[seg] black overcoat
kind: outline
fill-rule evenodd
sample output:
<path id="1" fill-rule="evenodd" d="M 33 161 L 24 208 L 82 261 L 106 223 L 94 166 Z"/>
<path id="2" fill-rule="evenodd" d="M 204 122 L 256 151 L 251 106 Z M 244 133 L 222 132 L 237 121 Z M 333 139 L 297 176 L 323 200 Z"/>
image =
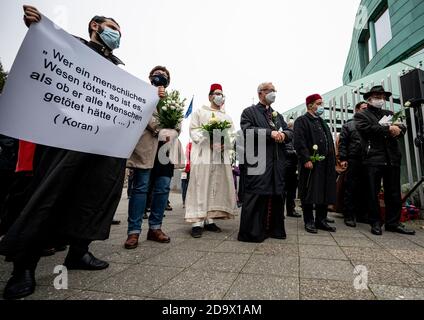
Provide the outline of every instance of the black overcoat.
<path id="1" fill-rule="evenodd" d="M 282 195 L 284 191 L 285 155 L 285 143 L 277 143 L 271 137 L 271 133 L 280 129 L 286 134 L 286 142 L 292 141 L 293 133 L 289 128 L 280 113 L 274 120 L 275 128 L 271 126 L 268 120 L 266 107 L 260 103 L 244 110 L 241 116 L 241 128 L 245 137 L 245 161 L 242 180 L 244 184 L 243 188 L 244 192 L 261 195 Z M 249 169 L 257 168 L 258 164 L 254 163 L 250 163 L 246 157 L 253 150 L 249 145 L 249 138 L 245 136 L 252 135 L 256 138 L 253 148 L 255 157 L 259 155 L 259 165 L 265 169 L 259 174 L 249 172 Z M 259 148 L 258 137 L 260 130 L 264 130 L 266 137 L 266 143 Z M 275 111 L 270 107 L 270 113 Z"/>
<path id="2" fill-rule="evenodd" d="M 335 151 L 333 139 L 329 128 L 325 121 L 320 117 L 315 117 L 308 113 L 295 120 L 294 129 L 294 142 L 299 161 L 299 196 L 303 204 L 335 204 L 336 200 L 336 188 Z M 310 159 L 314 152 L 313 148 L 314 144 L 318 146 L 317 154 L 321 155 L 326 157 L 324 161 L 316 162 L 312 171 L 305 168 L 304 166 Z"/>

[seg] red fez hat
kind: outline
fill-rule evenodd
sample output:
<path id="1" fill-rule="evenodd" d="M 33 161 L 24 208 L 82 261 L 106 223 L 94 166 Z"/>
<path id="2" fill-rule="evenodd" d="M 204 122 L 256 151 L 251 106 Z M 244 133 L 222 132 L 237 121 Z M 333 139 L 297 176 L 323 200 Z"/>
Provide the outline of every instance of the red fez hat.
<path id="1" fill-rule="evenodd" d="M 315 94 L 308 96 L 306 99 L 306 104 L 307 106 L 311 104 L 320 99 L 322 99 L 321 95 L 317 94 Z"/>
<path id="2" fill-rule="evenodd" d="M 221 90 L 222 92 L 222 86 L 219 84 L 212 84 L 210 89 L 210 93 L 211 95 L 214 91 L 218 90 Z"/>

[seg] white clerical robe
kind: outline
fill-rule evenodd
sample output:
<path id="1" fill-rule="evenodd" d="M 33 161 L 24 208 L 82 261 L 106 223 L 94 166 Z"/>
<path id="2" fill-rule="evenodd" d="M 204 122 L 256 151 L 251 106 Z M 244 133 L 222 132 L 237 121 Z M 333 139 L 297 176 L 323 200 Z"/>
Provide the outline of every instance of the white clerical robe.
<path id="1" fill-rule="evenodd" d="M 205 132 L 199 127 L 209 122 L 213 115 L 221 121 L 228 120 L 231 124 L 230 133 L 234 134 L 234 126 L 231 117 L 221 110 L 215 110 L 208 106 L 204 106 L 193 113 L 190 125 L 190 136 L 193 141 L 190 158 L 190 178 L 187 192 L 185 221 L 191 223 L 202 222 L 208 219 L 232 219 L 237 212 L 236 197 L 232 168 L 230 160 L 232 145 L 226 145 L 226 150 L 222 152 L 213 152 L 210 147 L 210 140 Z"/>

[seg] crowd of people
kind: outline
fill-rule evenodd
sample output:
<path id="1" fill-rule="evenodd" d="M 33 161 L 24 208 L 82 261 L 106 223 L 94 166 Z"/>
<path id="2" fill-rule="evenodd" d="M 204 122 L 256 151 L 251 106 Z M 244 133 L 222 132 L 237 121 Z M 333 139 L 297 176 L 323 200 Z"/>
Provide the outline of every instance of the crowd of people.
<path id="1" fill-rule="evenodd" d="M 189 131 L 190 142 L 186 150 L 187 159 L 182 178 L 182 192 L 185 221 L 190 224 L 192 238 L 200 238 L 204 232 L 222 232 L 216 220 L 233 219 L 241 206 L 240 226 L 237 240 L 244 242 L 262 242 L 268 238 L 286 240 L 285 217 L 297 218 L 303 217 L 296 210 L 295 199 L 299 196 L 303 213 L 305 231 L 315 234 L 320 230 L 336 232 L 328 213 L 328 208 L 336 203 L 336 163 L 340 164 L 347 173 L 344 203 L 345 225 L 356 228 L 357 222 L 369 222 L 372 234 L 381 235 L 383 224 L 386 231 L 414 235 L 400 221 L 401 206 L 400 179 L 401 154 L 398 141 L 407 129 L 401 124 L 382 125 L 379 120 L 392 113 L 383 108 L 390 93 L 380 86 L 375 87 L 363 96 L 367 100 L 356 105 L 354 118 L 344 125 L 336 148 L 329 128 L 324 118 L 324 100 L 317 94 L 306 97 L 306 113 L 293 121 L 286 121 L 274 106 L 277 94 L 275 86 L 268 82 L 259 85 L 257 92 L 259 103 L 244 109 L 240 121 L 242 145 L 213 139 L 201 127 L 211 121 L 229 123 L 228 130 L 232 138 L 236 134 L 233 120 L 225 111 L 225 97 L 222 85 L 213 83 L 208 91 L 209 104 L 200 107 L 192 114 Z M 126 169 L 131 169 L 129 196 L 127 238 L 123 244 L 126 250 L 136 249 L 142 230 L 143 216 L 149 208 L 147 240 L 168 244 L 172 239 L 161 229 L 168 201 L 175 164 L 170 158 L 164 164 L 159 155 L 161 148 L 180 134 L 180 129 L 160 128 L 154 114 L 130 158 L 124 159 L 90 154 L 28 143 L 23 141 L 9 149 L 2 146 L 2 158 L 7 154 L 7 164 L 2 167 L 0 233 L 0 253 L 13 263 L 13 272 L 4 290 L 4 299 L 18 299 L 32 294 L 36 288 L 35 271 L 41 257 L 51 252 L 69 249 L 64 264 L 68 269 L 89 270 L 100 270 L 108 267 L 108 262 L 95 257 L 89 250 L 91 241 L 108 239 L 113 218 L 121 198 Z M 89 22 L 90 41 L 80 40 L 102 57 L 117 65 L 123 62 L 112 53 L 119 45 L 121 30 L 115 19 L 97 16 Z M 157 87 L 159 98 L 163 98 L 171 79 L 169 69 L 157 65 L 148 76 L 151 84 Z M 36 8 L 24 6 L 26 26 L 40 21 L 41 16 Z M 378 198 L 383 181 L 386 209 L 385 222 L 380 216 Z M 2 137 L 1 143 L 13 145 L 13 139 Z M 237 161 L 232 160 L 234 151 L 237 155 Z"/>

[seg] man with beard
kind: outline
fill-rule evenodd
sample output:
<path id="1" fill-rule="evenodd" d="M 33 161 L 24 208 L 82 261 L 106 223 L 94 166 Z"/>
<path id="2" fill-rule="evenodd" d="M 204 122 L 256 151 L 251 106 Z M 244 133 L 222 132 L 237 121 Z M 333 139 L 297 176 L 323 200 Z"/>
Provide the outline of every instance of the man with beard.
<path id="1" fill-rule="evenodd" d="M 114 213 L 120 201 L 124 179 L 126 160 L 112 157 L 72 151 L 51 147 L 37 145 L 34 158 L 34 176 L 30 188 L 29 200 L 19 216 L 0 243 L 0 254 L 12 257 L 14 264 L 13 273 L 4 290 L 4 299 L 18 299 L 32 294 L 36 288 L 35 272 L 44 244 L 67 242 L 71 245 L 64 264 L 68 269 L 91 270 L 99 270 L 107 268 L 110 264 L 95 257 L 87 248 L 93 240 L 104 240 L 108 238 Z M 99 55 L 116 65 L 123 64 L 112 52 L 119 47 L 121 33 L 120 28 L 114 19 L 96 16 L 89 23 L 90 41 L 80 40 Z M 35 7 L 24 6 L 24 21 L 27 26 L 40 21 L 41 15 Z"/>
<path id="2" fill-rule="evenodd" d="M 384 109 L 387 100 L 391 97 L 392 93 L 384 90 L 383 86 L 376 86 L 363 96 L 368 101 L 368 109 L 363 112 L 355 114 L 355 119 L 356 127 L 361 137 L 362 144 L 364 148 L 363 162 L 366 168 L 367 178 L 367 184 L 369 196 L 369 203 L 368 207 L 369 213 L 369 221 L 371 225 L 371 233 L 375 235 L 382 235 L 382 231 L 381 227 L 385 222 L 385 230 L 391 232 L 409 235 L 414 235 L 415 231 L 407 229 L 400 221 L 402 205 L 401 198 L 400 175 L 400 168 L 402 155 L 398 143 L 399 138 L 405 134 L 407 128 L 402 124 L 383 120 L 383 118 L 393 116 L 392 112 Z M 379 211 L 379 203 L 378 194 L 380 193 L 382 181 L 384 189 L 385 212 L 386 214 L 384 223 L 382 220 Z"/>

